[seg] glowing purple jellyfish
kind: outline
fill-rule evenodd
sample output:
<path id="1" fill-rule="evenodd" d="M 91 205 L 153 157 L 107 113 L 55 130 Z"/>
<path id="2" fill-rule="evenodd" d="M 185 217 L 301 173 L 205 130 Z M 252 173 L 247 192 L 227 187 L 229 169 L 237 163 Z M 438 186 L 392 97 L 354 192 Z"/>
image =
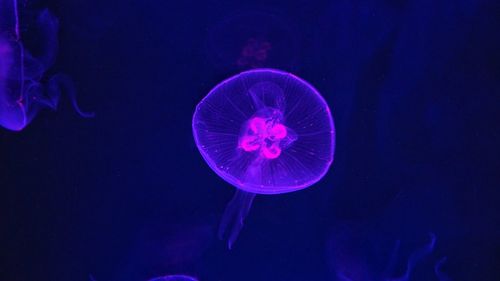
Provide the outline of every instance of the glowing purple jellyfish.
<path id="1" fill-rule="evenodd" d="M 169 275 L 167 276 L 158 277 L 148 280 L 151 281 L 199 281 L 196 278 L 185 275 Z"/>
<path id="2" fill-rule="evenodd" d="M 75 92 L 70 79 L 63 74 L 54 75 L 45 86 L 40 82 L 43 78 L 45 71 L 53 65 L 57 53 L 58 41 L 57 43 L 58 20 L 46 9 L 38 13 L 35 19 L 26 16 L 26 22 L 30 22 L 29 26 L 22 25 L 19 20 L 21 11 L 18 6 L 17 0 L 0 0 L 0 126 L 10 130 L 19 131 L 29 124 L 40 109 L 47 108 L 56 109 L 61 91 L 62 89 L 70 96 L 73 106 L 80 115 L 91 118 L 92 114 L 83 113 L 79 108 L 75 100 Z M 21 39 L 21 30 L 33 36 L 33 49 L 29 53 Z"/>
<path id="3" fill-rule="evenodd" d="M 291 192 L 311 186 L 325 175 L 333 161 L 335 132 L 333 120 L 328 105 L 318 92 L 308 83 L 292 74 L 272 69 L 256 69 L 241 73 L 226 80 L 218 85 L 198 104 L 193 117 L 193 132 L 195 141 L 203 157 L 210 167 L 222 178 L 237 188 L 237 192 L 229 203 L 223 216 L 218 236 L 222 238 L 225 232 L 229 231 L 228 245 L 230 249 L 243 225 L 243 220 L 249 212 L 255 194 L 275 194 Z"/>

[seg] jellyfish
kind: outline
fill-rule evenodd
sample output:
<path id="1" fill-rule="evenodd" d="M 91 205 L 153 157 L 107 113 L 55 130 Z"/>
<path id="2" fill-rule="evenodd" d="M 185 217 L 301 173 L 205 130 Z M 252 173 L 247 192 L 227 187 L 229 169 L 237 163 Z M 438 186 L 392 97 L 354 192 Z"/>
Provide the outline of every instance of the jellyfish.
<path id="1" fill-rule="evenodd" d="M 36 17 L 31 19 L 26 12 L 26 27 L 19 19 L 22 11 L 18 5 L 17 0 L 0 0 L 0 126 L 13 131 L 20 131 L 30 123 L 40 109 L 45 108 L 56 109 L 62 91 L 66 92 L 70 98 L 74 108 L 82 117 L 93 117 L 92 113 L 86 113 L 80 110 L 75 98 L 75 91 L 70 78 L 63 74 L 57 74 L 52 76 L 45 85 L 41 81 L 47 78 L 43 75 L 54 63 L 57 52 L 58 44 L 57 40 L 58 20 L 46 9 L 36 13 Z M 31 52 L 25 47 L 27 41 L 29 46 L 30 40 L 33 46 Z M 23 34 L 30 35 L 28 39 L 24 40 Z"/>
<path id="2" fill-rule="evenodd" d="M 230 250 L 242 227 L 256 194 L 276 194 L 292 192 L 306 188 L 319 181 L 327 172 L 333 160 L 335 141 L 335 130 L 330 110 L 325 100 L 313 86 L 293 74 L 273 69 L 254 69 L 236 75 L 219 84 L 197 105 L 192 123 L 195 142 L 203 158 L 214 172 L 236 188 L 236 193 L 227 206 L 220 224 L 218 234 L 221 239 L 228 235 L 228 246 Z"/>
<path id="3" fill-rule="evenodd" d="M 298 45 L 294 30 L 291 25 L 278 15 L 262 12 L 252 11 L 233 15 L 221 21 L 209 28 L 206 41 L 207 53 L 210 61 L 218 68 L 245 70 L 266 67 L 270 67 L 284 69 L 290 69 L 294 67 L 297 61 Z"/>
<path id="4" fill-rule="evenodd" d="M 198 219 L 190 217 L 189 222 L 178 222 L 168 224 L 152 222 L 144 224 L 134 241 L 127 256 L 126 261 L 119 267 L 123 268 L 117 274 L 115 280 L 143 280 L 145 276 L 155 276 L 151 274 L 159 271 L 178 272 L 190 272 L 201 261 L 204 254 L 206 253 L 214 238 L 214 229 L 216 225 L 215 216 L 209 215 Z"/>
<path id="5" fill-rule="evenodd" d="M 446 261 L 447 259 L 447 257 L 443 257 L 435 263 L 434 270 L 435 274 L 439 280 L 440 281 L 450 281 L 452 280 L 447 274 L 443 272 L 441 268 Z"/>
<path id="6" fill-rule="evenodd" d="M 264 39 L 258 38 L 249 38 L 244 46 L 238 59 L 236 63 L 239 66 L 243 68 L 249 67 L 252 68 L 258 68 L 263 66 L 266 62 L 269 56 L 269 52 L 271 51 L 272 47 L 271 43 Z"/>
<path id="7" fill-rule="evenodd" d="M 169 275 L 167 276 L 158 277 L 148 280 L 151 281 L 199 281 L 196 278 L 185 275 Z"/>
<path id="8" fill-rule="evenodd" d="M 426 262 L 433 260 L 432 254 L 436 246 L 437 237 L 435 233 L 430 232 L 422 242 L 419 242 L 415 249 L 410 249 L 407 255 L 407 248 L 402 246 L 401 239 L 387 243 L 386 232 L 381 240 L 377 231 L 368 230 L 355 224 L 337 224 L 327 247 L 328 254 L 333 271 L 337 280 L 348 281 L 408 281 L 417 276 L 419 280 L 429 280 L 450 281 L 449 276 L 440 269 L 447 258 L 441 258 L 436 262 L 432 271 L 430 268 L 425 268 Z M 408 256 L 406 260 L 402 259 L 406 255 Z M 380 228 L 379 223 L 376 228 Z"/>

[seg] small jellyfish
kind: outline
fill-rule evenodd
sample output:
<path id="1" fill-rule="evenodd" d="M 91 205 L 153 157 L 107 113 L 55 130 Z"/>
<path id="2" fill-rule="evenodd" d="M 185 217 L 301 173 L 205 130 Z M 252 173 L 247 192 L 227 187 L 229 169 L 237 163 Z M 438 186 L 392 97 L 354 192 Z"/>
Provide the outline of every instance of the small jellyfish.
<path id="1" fill-rule="evenodd" d="M 249 38 L 244 46 L 242 50 L 239 58 L 236 63 L 239 67 L 246 68 L 248 67 L 253 68 L 259 68 L 265 65 L 272 47 L 271 43 L 265 40 L 257 38 Z"/>
<path id="2" fill-rule="evenodd" d="M 167 275 L 169 276 L 156 277 L 152 279 L 148 280 L 151 281 L 199 281 L 196 278 L 185 275 Z"/>
<path id="3" fill-rule="evenodd" d="M 284 69 L 290 69 L 294 67 L 297 61 L 298 45 L 298 41 L 294 34 L 296 34 L 290 24 L 281 17 L 277 15 L 269 13 L 252 11 L 233 15 L 221 21 L 209 28 L 206 41 L 207 53 L 208 58 L 216 67 L 226 69 L 235 70 L 233 69 L 244 70 L 266 67 L 270 67 Z"/>
<path id="4" fill-rule="evenodd" d="M 278 194 L 296 191 L 313 185 L 325 175 L 333 161 L 335 133 L 333 121 L 329 107 L 321 95 L 309 83 L 290 73 L 272 69 L 255 69 L 238 74 L 217 85 L 197 106 L 193 118 L 193 133 L 196 144 L 205 161 L 223 179 L 238 189 L 226 209 L 219 228 L 219 239 L 229 233 L 228 244 L 230 249 L 241 229 L 256 194 Z"/>
<path id="5" fill-rule="evenodd" d="M 85 113 L 80 110 L 75 99 L 75 92 L 72 82 L 66 75 L 58 74 L 51 77 L 45 85 L 41 82 L 46 78 L 43 74 L 54 64 L 58 46 L 57 38 L 58 26 L 58 20 L 46 9 L 37 13 L 34 19 L 30 18 L 31 13 L 22 14 L 24 21 L 20 22 L 20 15 L 22 11 L 18 5 L 17 0 L 0 0 L 0 126 L 10 130 L 19 131 L 29 124 L 40 109 L 45 108 L 56 109 L 62 91 L 66 92 L 69 96 L 76 111 L 83 117 L 91 117 L 92 113 Z M 29 36 L 25 41 L 22 37 L 23 33 Z M 25 45 L 32 45 L 29 52 Z"/>

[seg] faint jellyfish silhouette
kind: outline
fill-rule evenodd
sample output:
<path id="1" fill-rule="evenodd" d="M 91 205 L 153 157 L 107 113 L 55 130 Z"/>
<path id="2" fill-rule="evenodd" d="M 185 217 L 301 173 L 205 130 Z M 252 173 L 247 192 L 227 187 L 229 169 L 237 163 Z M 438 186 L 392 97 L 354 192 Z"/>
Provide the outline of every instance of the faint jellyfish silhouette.
<path id="1" fill-rule="evenodd" d="M 328 170 L 333 160 L 335 140 L 334 124 L 329 107 L 318 91 L 305 81 L 292 74 L 272 69 L 255 69 L 238 74 L 220 83 L 197 105 L 193 118 L 193 133 L 196 144 L 201 154 L 210 167 L 222 178 L 238 189 L 226 209 L 219 228 L 219 239 L 229 232 L 228 245 L 230 249 L 241 229 L 256 194 L 277 194 L 295 191 L 311 186 L 322 178 Z"/>
<path id="2" fill-rule="evenodd" d="M 151 281 L 199 281 L 196 278 L 185 275 L 167 275 L 169 276 L 156 277 L 152 279 L 148 280 Z"/>
<path id="3" fill-rule="evenodd" d="M 268 54 L 272 47 L 271 44 L 267 41 L 256 38 L 249 38 L 244 46 L 240 56 L 236 63 L 239 67 L 246 68 L 248 67 L 253 68 L 258 68 L 264 66 L 268 58 Z"/>
<path id="4" fill-rule="evenodd" d="M 398 266 L 400 262 L 398 258 L 401 254 L 401 243 L 398 239 L 392 247 L 391 251 L 387 252 L 388 247 L 379 242 L 377 244 L 382 244 L 375 246 L 374 241 L 370 242 L 373 234 L 363 233 L 362 234 L 354 232 L 352 226 L 343 227 L 338 225 L 329 244 L 329 249 L 335 275 L 338 280 L 349 281 L 409 281 L 413 272 L 419 263 L 430 256 L 434 249 L 436 244 L 436 235 L 433 233 L 429 233 L 428 241 L 411 253 L 401 274 Z M 450 281 L 449 277 L 440 271 L 440 267 L 446 258 L 442 258 L 435 264 L 434 271 L 429 271 L 424 273 L 426 280 L 437 277 L 439 281 Z"/>
<path id="5" fill-rule="evenodd" d="M 216 24 L 208 30 L 206 42 L 209 59 L 218 67 L 231 70 L 236 69 L 242 70 L 265 67 L 269 67 L 283 69 L 292 69 L 297 62 L 298 42 L 291 26 L 280 17 L 272 14 L 261 12 L 246 12 L 232 16 Z"/>
<path id="6" fill-rule="evenodd" d="M 413 270 L 419 261 L 430 254 L 431 254 L 434 249 L 436 241 L 436 237 L 434 233 L 429 233 L 429 238 L 430 236 L 429 242 L 422 247 L 413 252 L 410 256 L 407 263 L 405 271 L 403 275 L 397 278 L 389 278 L 386 280 L 395 281 L 406 281 L 410 280 L 410 275 Z M 396 262 L 397 253 L 399 249 L 400 242 L 398 239 L 395 246 L 387 267 L 387 272 L 392 272 L 393 269 Z"/>
<path id="7" fill-rule="evenodd" d="M 57 40 L 58 20 L 46 9 L 37 13 L 36 18 L 32 19 L 27 11 L 22 24 L 19 20 L 22 11 L 18 5 L 17 0 L 0 0 L 0 125 L 10 130 L 19 131 L 29 124 L 40 109 L 47 108 L 56 109 L 62 89 L 68 94 L 76 111 L 83 117 L 90 117 L 94 114 L 81 112 L 76 102 L 75 93 L 72 82 L 66 75 L 58 74 L 51 77 L 45 87 L 41 82 L 44 77 L 45 71 L 53 65 L 57 52 L 58 44 Z M 30 53 L 25 47 L 25 43 L 31 41 L 33 46 Z M 22 34 L 30 35 L 28 40 L 22 40 Z"/>
<path id="8" fill-rule="evenodd" d="M 122 269 L 115 278 L 117 280 L 128 280 L 127 278 L 138 280 L 142 280 L 149 276 L 154 276 L 159 273 L 168 272 L 184 272 L 182 273 L 196 272 L 195 265 L 199 263 L 214 239 L 214 231 L 216 224 L 215 216 L 210 215 L 197 218 L 190 217 L 186 222 L 165 223 L 164 221 L 155 221 L 144 225 L 138 235 L 134 240 L 127 259 Z"/>

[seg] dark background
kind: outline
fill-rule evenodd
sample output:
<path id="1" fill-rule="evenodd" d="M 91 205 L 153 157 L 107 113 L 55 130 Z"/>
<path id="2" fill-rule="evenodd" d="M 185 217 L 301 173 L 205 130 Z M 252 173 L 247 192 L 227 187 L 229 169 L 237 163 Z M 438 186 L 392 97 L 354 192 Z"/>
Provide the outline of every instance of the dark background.
<path id="1" fill-rule="evenodd" d="M 164 274 L 186 273 L 205 281 L 267 281 L 388 280 L 403 275 L 409 257 L 430 242 L 429 233 L 437 235 L 434 251 L 419 260 L 409 280 L 438 280 L 433 267 L 442 257 L 447 257 L 440 270 L 451 280 L 500 280 L 500 232 L 498 207 L 500 129 L 498 124 L 500 57 L 499 8 L 495 1 L 438 1 L 432 0 L 336 1 L 138 1 L 57 0 L 35 2 L 30 8 L 47 7 L 60 19 L 60 51 L 56 64 L 47 74 L 63 72 L 73 77 L 81 107 L 97 113 L 94 119 L 82 119 L 74 111 L 64 97 L 57 111 L 43 110 L 23 132 L 0 131 L 0 281 L 61 280 L 140 281 Z M 224 32 L 226 26 L 256 28 L 272 46 L 268 57 L 261 66 L 283 68 L 309 81 L 322 93 L 332 109 L 337 131 L 337 145 L 333 167 L 321 182 L 303 191 L 273 196 L 257 196 L 240 236 L 231 252 L 215 235 L 222 212 L 235 190 L 207 167 L 196 148 L 191 133 L 191 116 L 198 101 L 220 81 L 245 69 L 234 63 L 244 44 L 245 29 L 221 43 L 210 33 Z M 239 18 L 238 26 L 226 23 Z M 269 24 L 262 24 L 263 19 L 271 19 Z"/>

